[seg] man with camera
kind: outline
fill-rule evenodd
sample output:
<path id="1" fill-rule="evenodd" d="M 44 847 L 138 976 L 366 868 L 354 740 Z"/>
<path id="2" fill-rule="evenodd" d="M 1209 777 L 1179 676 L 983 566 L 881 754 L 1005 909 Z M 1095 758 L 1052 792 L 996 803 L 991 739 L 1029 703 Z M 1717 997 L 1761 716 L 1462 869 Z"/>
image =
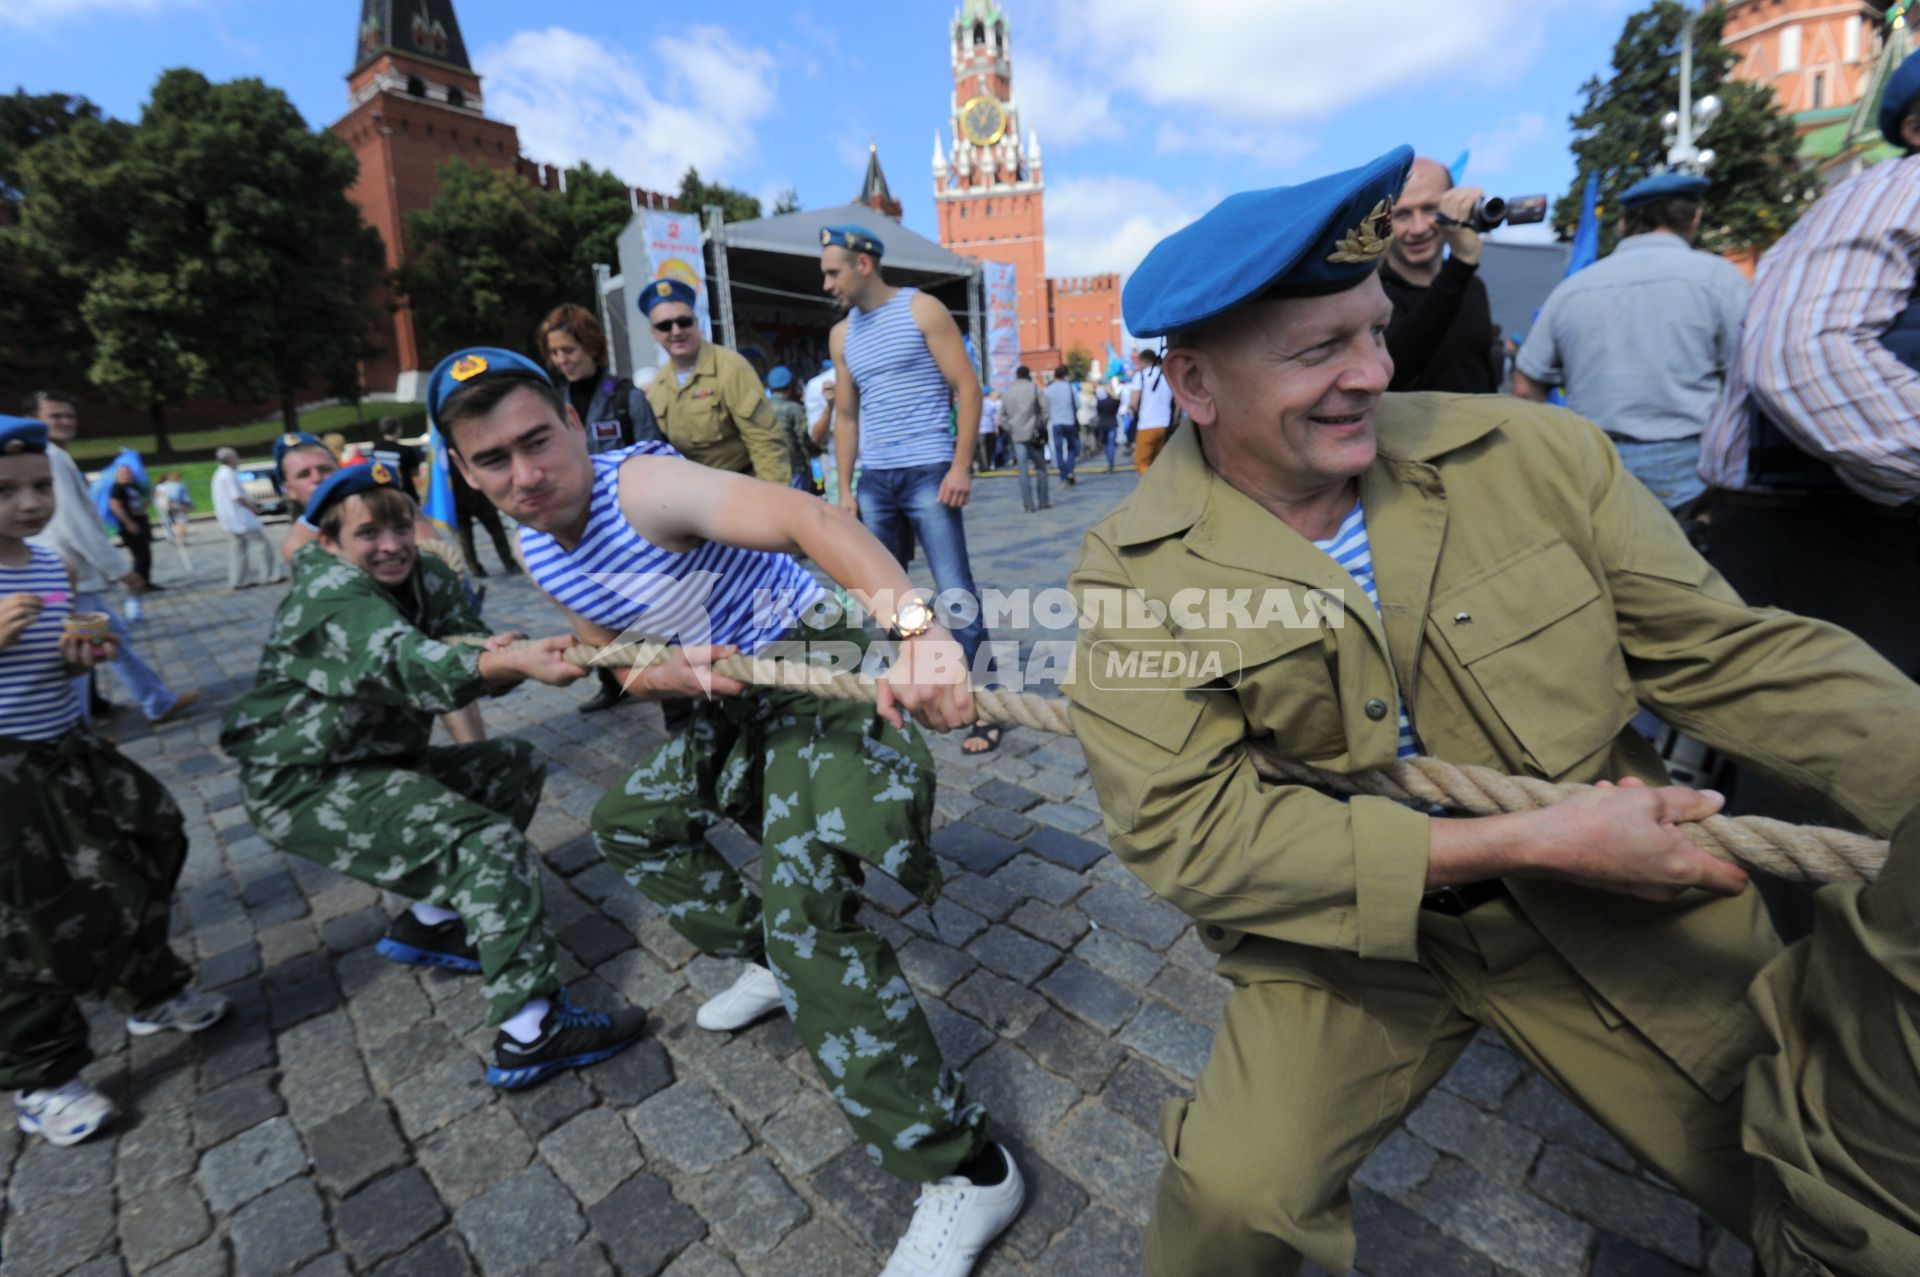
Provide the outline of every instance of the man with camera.
<path id="1" fill-rule="evenodd" d="M 1495 393 L 1500 384 L 1488 294 L 1477 273 L 1482 239 L 1471 223 L 1484 193 L 1477 187 L 1454 187 L 1447 167 L 1427 157 L 1415 159 L 1412 171 L 1392 210 L 1392 239 L 1379 275 L 1394 312 L 1385 337 L 1395 370 L 1390 388 L 1395 391 L 1435 390 L 1462 393 Z"/>
<path id="2" fill-rule="evenodd" d="M 1677 516 L 1692 507 L 1705 489 L 1697 474 L 1701 435 L 1731 359 L 1749 289 L 1743 274 L 1722 257 L 1690 247 L 1700 228 L 1708 178 L 1678 172 L 1655 174 L 1631 186 L 1620 199 L 1622 239 L 1610 255 L 1562 281 L 1548 297 L 1515 362 L 1514 393 L 1544 402 L 1552 386 L 1564 386 L 1569 408 L 1605 429 L 1627 467 Z"/>

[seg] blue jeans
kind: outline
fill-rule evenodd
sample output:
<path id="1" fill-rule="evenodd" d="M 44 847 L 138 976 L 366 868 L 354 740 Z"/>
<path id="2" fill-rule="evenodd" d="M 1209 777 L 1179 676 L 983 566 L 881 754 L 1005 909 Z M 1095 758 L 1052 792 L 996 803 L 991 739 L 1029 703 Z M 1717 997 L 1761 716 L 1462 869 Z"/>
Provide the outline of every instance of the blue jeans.
<path id="1" fill-rule="evenodd" d="M 1104 452 L 1108 472 L 1113 471 L 1118 440 L 1118 430 L 1117 425 L 1103 425 L 1097 428 L 1100 444 Z"/>
<path id="2" fill-rule="evenodd" d="M 103 613 L 108 617 L 110 632 L 118 642 L 117 654 L 110 667 L 124 688 L 136 701 L 144 717 L 151 721 L 168 712 L 179 699 L 154 670 L 145 663 L 134 650 L 131 632 L 117 610 L 109 606 L 105 596 L 98 593 L 75 592 L 73 605 L 74 611 L 91 611 Z M 86 676 L 82 675 L 75 681 L 79 686 L 84 715 L 90 722 L 91 702 L 85 691 Z"/>
<path id="3" fill-rule="evenodd" d="M 978 592 L 972 577 L 961 510 L 943 505 L 938 498 L 940 485 L 949 468 L 945 462 L 894 469 L 864 469 L 856 495 L 862 524 L 905 566 L 909 530 L 924 552 L 939 592 L 962 591 L 970 601 L 965 624 L 948 606 L 936 606 L 940 622 L 953 632 L 971 670 L 977 651 L 987 639 Z"/>
<path id="4" fill-rule="evenodd" d="M 1062 479 L 1069 481 L 1073 480 L 1075 463 L 1079 455 L 1079 435 L 1078 426 L 1073 424 L 1063 425 L 1051 425 L 1055 456 Z"/>
<path id="5" fill-rule="evenodd" d="M 1704 485 L 1697 472 L 1701 442 L 1697 436 L 1678 440 L 1639 442 L 1613 440 L 1627 469 L 1642 481 L 1670 511 L 1677 511 L 1704 493 Z"/>

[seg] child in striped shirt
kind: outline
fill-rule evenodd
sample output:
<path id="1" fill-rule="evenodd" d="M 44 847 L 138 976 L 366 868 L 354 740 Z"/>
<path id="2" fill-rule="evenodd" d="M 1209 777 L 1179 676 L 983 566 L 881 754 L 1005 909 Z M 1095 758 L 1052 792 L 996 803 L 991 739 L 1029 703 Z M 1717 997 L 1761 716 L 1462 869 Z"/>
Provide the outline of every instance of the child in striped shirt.
<path id="1" fill-rule="evenodd" d="M 27 542 L 51 521 L 55 498 L 44 424 L 0 416 L 0 807 L 9 817 L 0 827 L 0 1089 L 14 1089 L 17 1125 L 62 1146 L 92 1135 L 115 1114 L 113 1103 L 79 1076 L 92 1057 L 79 997 L 110 994 L 135 1035 L 207 1029 L 227 1012 L 227 999 L 190 988 L 191 973 L 168 946 L 171 897 L 188 849 L 182 815 L 162 784 L 82 725 L 75 676 L 112 656 L 113 639 L 91 637 L 71 611 L 69 574 L 57 554 Z"/>

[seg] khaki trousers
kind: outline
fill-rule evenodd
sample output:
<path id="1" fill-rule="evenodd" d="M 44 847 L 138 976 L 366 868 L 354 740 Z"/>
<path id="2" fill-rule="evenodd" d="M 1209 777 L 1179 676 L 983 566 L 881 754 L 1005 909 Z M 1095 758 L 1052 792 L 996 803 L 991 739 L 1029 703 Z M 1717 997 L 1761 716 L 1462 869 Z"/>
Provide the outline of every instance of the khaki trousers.
<path id="1" fill-rule="evenodd" d="M 1738 1235 L 1746 1236 L 1753 1179 L 1740 1147 L 1740 1096 L 1717 1103 L 1599 998 L 1507 899 L 1484 904 L 1461 918 L 1423 912 L 1418 963 L 1363 960 L 1352 954 L 1251 938 L 1220 964 L 1236 984 L 1194 1100 L 1168 1103 L 1160 1131 L 1168 1156 L 1144 1245 L 1146 1272 L 1153 1277 L 1284 1277 L 1297 1272 L 1303 1255 L 1331 1273 L 1348 1272 L 1355 1261 L 1349 1177 L 1456 1060 L 1479 1025 L 1488 1025 L 1647 1164 Z"/>
<path id="2" fill-rule="evenodd" d="M 1134 460 L 1137 471 L 1144 475 L 1165 444 L 1167 433 L 1166 428 L 1150 428 L 1137 430 L 1134 443 Z"/>

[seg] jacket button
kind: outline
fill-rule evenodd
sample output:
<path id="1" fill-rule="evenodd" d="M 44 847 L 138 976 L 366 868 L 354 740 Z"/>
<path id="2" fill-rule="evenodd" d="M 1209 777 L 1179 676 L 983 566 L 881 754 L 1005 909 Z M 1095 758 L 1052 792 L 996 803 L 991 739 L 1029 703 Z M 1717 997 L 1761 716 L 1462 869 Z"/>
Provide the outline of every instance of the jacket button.
<path id="1" fill-rule="evenodd" d="M 1210 939 L 1217 942 L 1223 940 L 1225 935 L 1224 929 L 1220 926 L 1216 924 L 1207 924 L 1205 928 L 1206 936 Z"/>
<path id="2" fill-rule="evenodd" d="M 1369 719 L 1379 721 L 1385 718 L 1388 708 L 1383 700 L 1377 698 L 1367 701 L 1364 707 L 1364 712 Z"/>

